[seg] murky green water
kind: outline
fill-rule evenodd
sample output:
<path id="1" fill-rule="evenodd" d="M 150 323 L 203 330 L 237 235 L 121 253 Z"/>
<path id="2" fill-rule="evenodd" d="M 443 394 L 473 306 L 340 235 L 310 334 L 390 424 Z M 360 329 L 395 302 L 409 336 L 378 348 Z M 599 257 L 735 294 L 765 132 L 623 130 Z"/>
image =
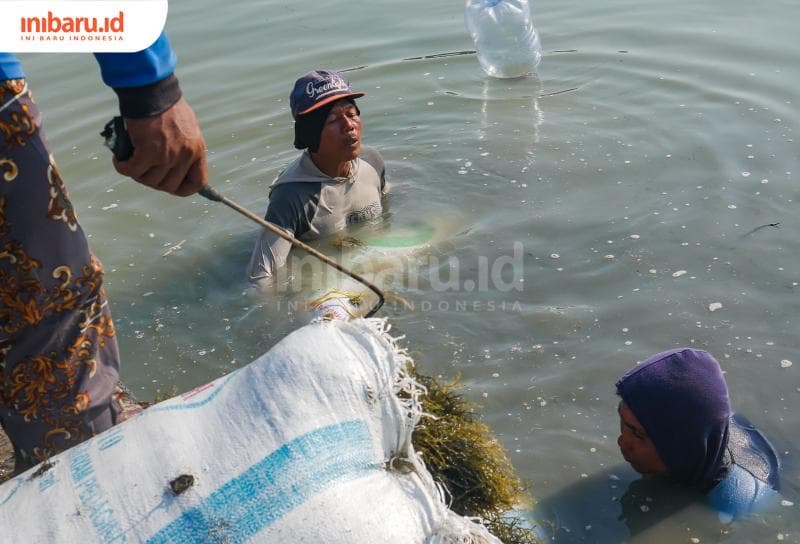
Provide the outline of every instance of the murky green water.
<path id="1" fill-rule="evenodd" d="M 387 286 L 412 306 L 391 305 L 384 310 L 426 372 L 451 377 L 457 373 L 511 453 L 521 475 L 533 482 L 535 496 L 559 512 L 557 542 L 618 542 L 629 538 L 618 501 L 635 475 L 619 465 L 614 380 L 639 358 L 679 345 L 703 347 L 717 356 L 726 371 L 734 407 L 759 425 L 782 452 L 787 504 L 763 516 L 726 526 L 700 510 L 683 510 L 633 540 L 644 542 L 799 542 L 797 448 L 800 437 L 798 204 L 800 47 L 795 28 L 800 12 L 797 2 L 745 3 L 538 2 L 534 9 L 545 52 L 537 80 L 487 80 L 473 55 L 417 58 L 473 48 L 464 29 L 462 3 L 390 2 L 303 4 L 273 1 L 223 3 L 172 1 L 168 29 L 180 58 L 179 78 L 205 129 L 214 187 L 261 214 L 266 207 L 268 182 L 295 156 L 287 96 L 295 77 L 318 66 L 349 70 L 354 86 L 369 93 L 361 102 L 366 142 L 382 150 L 394 188 L 386 223 L 392 230 L 422 223 L 438 228 L 432 244 L 388 265 Z M 114 174 L 97 132 L 116 109 L 113 94 L 102 86 L 91 55 L 27 55 L 25 65 L 55 153 L 92 246 L 108 270 L 108 287 L 124 357 L 123 379 L 146 399 L 158 388 L 190 388 L 251 361 L 308 318 L 292 301 L 304 300 L 304 293 L 252 291 L 243 275 L 257 227 L 222 206 L 196 197 L 181 200 L 147 190 Z M 353 234 L 366 234 L 381 226 L 367 226 Z M 381 271 L 380 258 L 366 267 Z"/>

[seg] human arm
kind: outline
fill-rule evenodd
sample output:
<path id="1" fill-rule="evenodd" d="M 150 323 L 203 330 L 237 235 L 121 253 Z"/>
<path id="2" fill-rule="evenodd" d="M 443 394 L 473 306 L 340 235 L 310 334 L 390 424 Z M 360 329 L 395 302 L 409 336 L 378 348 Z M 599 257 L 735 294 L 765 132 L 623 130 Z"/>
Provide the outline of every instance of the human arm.
<path id="1" fill-rule="evenodd" d="M 310 230 L 310 225 L 317 208 L 319 200 L 319 183 L 294 183 L 276 186 L 272 193 L 266 216 L 266 220 L 298 238 Z M 292 244 L 268 229 L 263 229 L 256 241 L 247 270 L 248 280 L 254 283 L 262 283 L 271 278 L 277 269 L 285 265 Z"/>
<path id="2" fill-rule="evenodd" d="M 25 78 L 21 63 L 17 57 L 13 54 L 0 52 L 0 81 L 15 79 L 20 79 Z"/>
<path id="3" fill-rule="evenodd" d="M 124 161 L 113 160 L 117 171 L 145 185 L 180 196 L 192 195 L 208 184 L 208 172 L 205 154 L 205 143 L 196 117 L 192 109 L 184 99 L 175 72 L 176 58 L 166 36 L 163 32 L 151 47 L 136 53 L 96 53 L 104 82 L 113 88 L 119 98 L 119 105 L 134 151 L 132 156 Z"/>
<path id="4" fill-rule="evenodd" d="M 247 271 L 247 276 L 249 281 L 256 284 L 266 283 L 278 269 L 285 265 L 291 247 L 291 243 L 269 230 L 263 229 L 257 239 L 253 249 Z"/>

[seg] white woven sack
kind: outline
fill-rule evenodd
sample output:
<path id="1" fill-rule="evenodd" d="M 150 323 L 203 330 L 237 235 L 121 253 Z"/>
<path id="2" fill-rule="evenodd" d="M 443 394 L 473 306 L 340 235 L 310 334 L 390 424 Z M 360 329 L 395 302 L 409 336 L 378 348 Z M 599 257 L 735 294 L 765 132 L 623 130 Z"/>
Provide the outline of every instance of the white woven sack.
<path id="1" fill-rule="evenodd" d="M 218 543 L 225 542 L 315 543 L 499 543 L 484 527 L 447 509 L 439 490 L 411 447 L 411 432 L 420 417 L 418 398 L 421 390 L 405 372 L 407 358 L 385 330 L 385 320 L 316 323 L 297 330 L 252 364 L 195 390 L 152 407 L 132 419 L 52 459 L 49 467 L 40 465 L 0 486 L 0 540 L 29 543 L 76 542 Z"/>

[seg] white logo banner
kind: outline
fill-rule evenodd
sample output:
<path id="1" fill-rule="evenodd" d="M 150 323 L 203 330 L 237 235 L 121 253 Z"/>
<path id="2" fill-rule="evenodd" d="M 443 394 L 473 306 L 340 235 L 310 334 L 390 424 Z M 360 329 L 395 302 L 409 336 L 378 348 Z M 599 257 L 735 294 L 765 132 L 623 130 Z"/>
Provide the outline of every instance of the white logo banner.
<path id="1" fill-rule="evenodd" d="M 0 51 L 16 53 L 21 52 L 135 52 L 149 47 L 159 36 L 165 25 L 168 9 L 168 0 L 129 0 L 115 1 L 93 0 L 0 0 Z"/>

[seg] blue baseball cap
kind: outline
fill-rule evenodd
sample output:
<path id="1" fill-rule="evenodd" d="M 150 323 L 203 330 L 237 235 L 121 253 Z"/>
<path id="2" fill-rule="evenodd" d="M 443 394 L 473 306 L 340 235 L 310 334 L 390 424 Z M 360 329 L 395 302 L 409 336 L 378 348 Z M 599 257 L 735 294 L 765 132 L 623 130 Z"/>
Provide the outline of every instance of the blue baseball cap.
<path id="1" fill-rule="evenodd" d="M 352 92 L 348 78 L 337 71 L 323 70 L 314 70 L 300 77 L 296 82 L 290 96 L 290 106 L 292 115 L 295 120 L 300 117 L 336 100 L 347 98 L 358 98 L 364 96 L 364 92 Z"/>

